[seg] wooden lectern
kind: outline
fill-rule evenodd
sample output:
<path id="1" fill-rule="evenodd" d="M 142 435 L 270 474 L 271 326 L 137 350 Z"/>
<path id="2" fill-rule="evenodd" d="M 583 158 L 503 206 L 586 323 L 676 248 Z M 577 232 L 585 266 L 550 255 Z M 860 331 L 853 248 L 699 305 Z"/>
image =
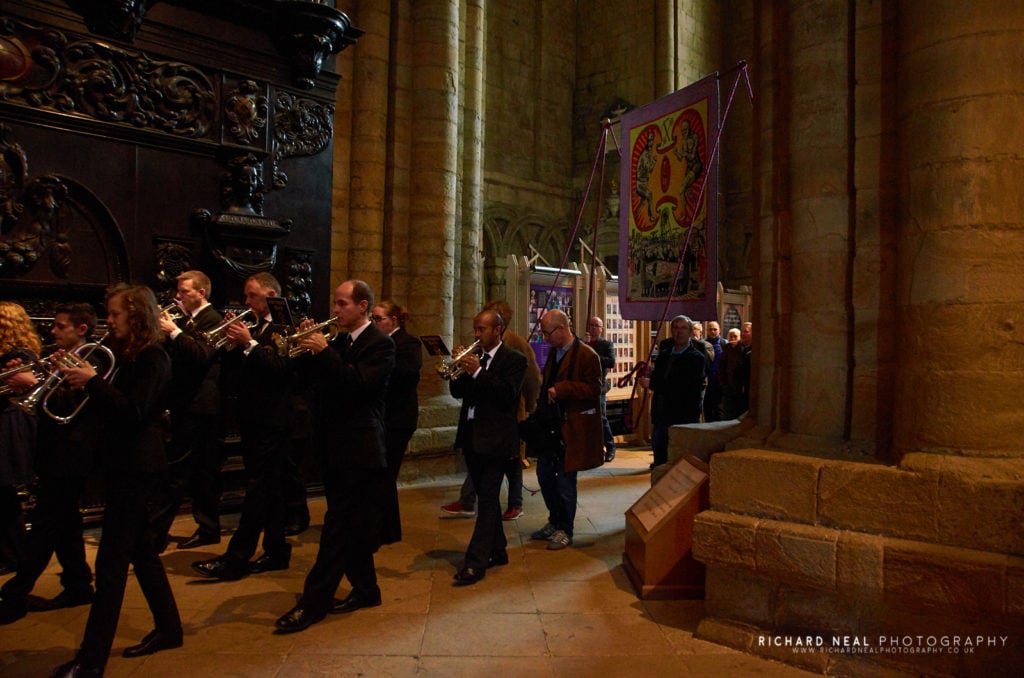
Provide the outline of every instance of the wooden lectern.
<path id="1" fill-rule="evenodd" d="M 692 557 L 692 535 L 695 515 L 708 507 L 708 474 L 683 459 L 679 461 L 646 493 L 626 511 L 625 550 L 623 557 L 623 565 L 641 599 L 701 598 L 704 593 L 705 566 Z"/>

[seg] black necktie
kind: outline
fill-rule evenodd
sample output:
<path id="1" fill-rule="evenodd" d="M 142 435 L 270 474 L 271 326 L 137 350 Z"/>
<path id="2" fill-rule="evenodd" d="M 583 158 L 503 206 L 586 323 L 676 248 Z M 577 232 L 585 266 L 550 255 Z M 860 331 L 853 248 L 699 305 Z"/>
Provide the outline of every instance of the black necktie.
<path id="1" fill-rule="evenodd" d="M 480 365 L 481 369 L 486 370 L 487 365 L 491 357 L 490 354 L 485 352 L 482 355 L 480 359 Z"/>
<path id="2" fill-rule="evenodd" d="M 352 338 L 350 334 L 345 334 L 340 337 L 339 342 L 339 348 L 342 353 L 345 353 L 351 346 L 352 342 Z"/>
<path id="3" fill-rule="evenodd" d="M 257 338 L 261 337 L 266 328 L 269 323 L 265 318 L 261 318 L 259 322 L 254 333 L 252 334 L 253 338 Z"/>

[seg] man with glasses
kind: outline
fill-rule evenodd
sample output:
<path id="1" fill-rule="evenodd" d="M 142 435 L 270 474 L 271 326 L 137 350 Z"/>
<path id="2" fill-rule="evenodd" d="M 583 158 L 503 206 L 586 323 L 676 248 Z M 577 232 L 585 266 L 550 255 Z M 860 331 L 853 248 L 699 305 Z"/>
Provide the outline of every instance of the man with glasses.
<path id="1" fill-rule="evenodd" d="M 573 335 L 566 314 L 558 309 L 545 312 L 541 322 L 542 335 L 552 348 L 545 366 L 538 409 L 543 406 L 558 408 L 562 417 L 561 445 L 551 440 L 538 450 L 537 475 L 549 517 L 546 525 L 532 534 L 531 539 L 548 541 L 548 550 L 561 550 L 572 544 L 577 495 L 577 472 L 600 466 L 604 458 L 600 404 L 603 368 L 596 352 Z"/>

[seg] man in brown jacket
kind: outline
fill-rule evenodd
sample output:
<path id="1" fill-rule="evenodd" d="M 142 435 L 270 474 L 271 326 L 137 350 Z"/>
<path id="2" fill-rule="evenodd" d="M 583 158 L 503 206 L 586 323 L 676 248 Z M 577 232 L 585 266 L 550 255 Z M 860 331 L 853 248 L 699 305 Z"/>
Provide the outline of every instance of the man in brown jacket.
<path id="1" fill-rule="evenodd" d="M 597 353 L 573 335 L 567 316 L 559 310 L 548 310 L 541 320 L 542 334 L 552 347 L 544 371 L 539 406 L 558 406 L 564 419 L 562 425 L 562 445 L 548 445 L 538 450 L 537 475 L 549 516 L 547 525 L 532 534 L 531 539 L 548 540 L 548 550 L 560 550 L 572 544 L 577 495 L 577 472 L 601 466 L 604 456 L 600 400 L 602 385 L 602 368 Z"/>

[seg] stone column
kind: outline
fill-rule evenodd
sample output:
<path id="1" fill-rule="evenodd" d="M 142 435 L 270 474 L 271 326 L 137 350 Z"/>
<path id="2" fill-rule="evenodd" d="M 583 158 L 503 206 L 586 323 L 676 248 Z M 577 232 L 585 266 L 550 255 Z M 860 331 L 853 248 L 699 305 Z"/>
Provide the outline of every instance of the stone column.
<path id="1" fill-rule="evenodd" d="M 483 108 L 483 89 L 485 66 L 485 9 L 483 0 L 468 0 L 465 9 L 464 36 L 462 117 L 460 162 L 462 167 L 461 196 L 461 239 L 459 245 L 459 280 L 458 308 L 453 333 L 456 344 L 459 337 L 472 336 L 472 321 L 482 304 L 480 299 L 483 279 L 482 248 L 483 149 L 484 145 Z"/>
<path id="2" fill-rule="evenodd" d="M 413 107 L 411 147 L 410 238 L 415 240 L 416 264 L 410 273 L 409 307 L 416 312 L 418 330 L 423 334 L 440 334 L 449 344 L 453 337 L 455 289 L 455 247 L 458 234 L 457 215 L 459 39 L 459 2 L 455 0 L 421 0 L 413 4 Z M 447 392 L 446 383 L 426 379 L 420 395 L 441 395 Z"/>
<path id="3" fill-rule="evenodd" d="M 1020 124 L 1020 96 L 1024 88 L 1018 59 L 1024 39 L 1024 8 L 1018 4 L 984 0 L 972 4 L 968 13 L 960 3 L 943 0 L 929 3 L 900 3 L 898 36 L 899 146 L 898 177 L 900 192 L 897 300 L 902 321 L 892 340 L 901 345 L 894 412 L 894 445 L 898 454 L 914 451 L 971 456 L 1024 457 L 1021 434 L 1024 424 L 1020 395 L 1024 390 L 1024 235 L 1020 222 L 1024 209 L 1024 133 Z"/>
<path id="4" fill-rule="evenodd" d="M 654 47 L 655 51 L 654 66 L 654 90 L 652 100 L 672 92 L 678 89 L 676 61 L 676 29 L 675 4 L 673 0 L 656 0 L 654 4 L 655 18 L 654 22 L 655 28 Z"/>
<path id="5" fill-rule="evenodd" d="M 340 271 L 339 281 L 348 278 L 364 279 L 377 293 L 381 293 L 383 278 L 383 230 L 387 151 L 389 46 L 390 38 L 390 13 L 387 6 L 376 3 L 361 3 L 358 26 L 366 32 L 360 41 L 359 52 L 352 74 L 352 114 L 357 123 L 352 129 L 348 271 Z"/>
<path id="6" fill-rule="evenodd" d="M 761 221 L 758 245 L 761 253 L 760 288 L 755 303 L 754 337 L 756 374 L 754 380 L 757 420 L 772 431 L 779 444 L 792 445 L 801 440 L 820 448 L 823 443 L 839 443 L 847 437 L 850 296 L 849 283 L 851 210 L 849 136 L 848 31 L 847 2 L 800 0 L 763 8 L 760 18 L 765 28 L 759 63 L 771 69 L 758 73 L 758 118 L 768 125 L 756 132 Z"/>

